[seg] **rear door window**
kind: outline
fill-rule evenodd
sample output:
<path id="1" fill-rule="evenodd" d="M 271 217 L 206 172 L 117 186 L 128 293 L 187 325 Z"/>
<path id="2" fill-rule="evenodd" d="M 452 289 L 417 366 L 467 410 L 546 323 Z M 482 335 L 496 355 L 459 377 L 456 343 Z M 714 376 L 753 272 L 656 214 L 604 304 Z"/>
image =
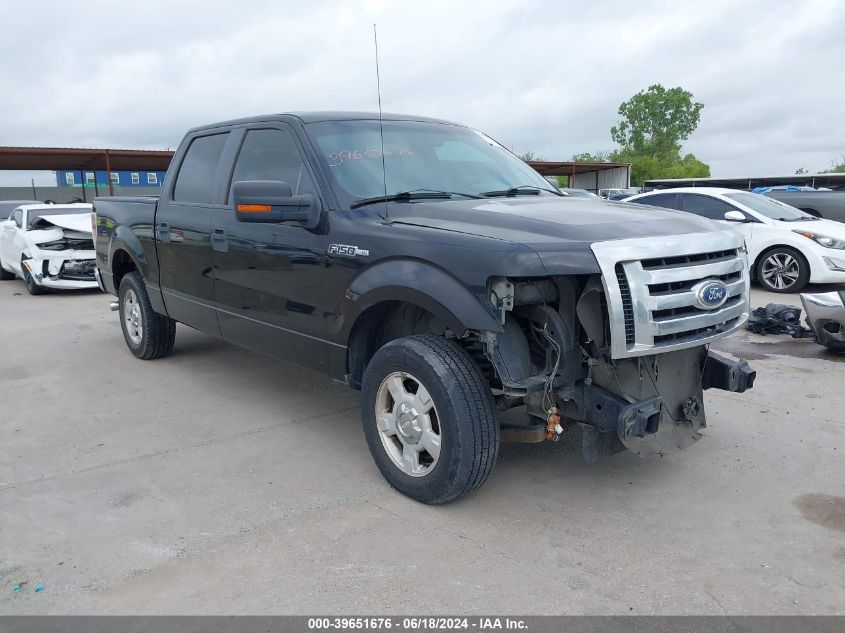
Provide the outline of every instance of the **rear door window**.
<path id="1" fill-rule="evenodd" d="M 179 169 L 172 199 L 176 202 L 207 204 L 211 201 L 212 189 L 220 157 L 228 137 L 228 133 L 197 137 L 193 139 Z"/>

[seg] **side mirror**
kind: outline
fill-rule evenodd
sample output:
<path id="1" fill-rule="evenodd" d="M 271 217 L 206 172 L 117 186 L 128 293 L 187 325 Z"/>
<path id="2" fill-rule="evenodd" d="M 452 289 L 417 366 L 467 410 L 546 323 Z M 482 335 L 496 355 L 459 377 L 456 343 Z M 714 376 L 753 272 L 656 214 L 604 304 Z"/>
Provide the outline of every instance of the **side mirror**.
<path id="1" fill-rule="evenodd" d="M 17 225 L 15 224 L 14 220 L 8 219 L 1 221 L 0 223 L 0 227 L 7 228 L 16 228 Z"/>
<path id="2" fill-rule="evenodd" d="M 747 220 L 746 216 L 740 211 L 733 210 L 727 211 L 724 215 L 724 220 L 732 222 L 746 222 Z"/>
<path id="3" fill-rule="evenodd" d="M 319 202 L 311 194 L 292 195 L 290 184 L 280 181 L 237 181 L 232 186 L 232 201 L 237 221 L 270 223 L 297 222 L 309 228 L 315 228 L 319 222 L 320 212 Z"/>

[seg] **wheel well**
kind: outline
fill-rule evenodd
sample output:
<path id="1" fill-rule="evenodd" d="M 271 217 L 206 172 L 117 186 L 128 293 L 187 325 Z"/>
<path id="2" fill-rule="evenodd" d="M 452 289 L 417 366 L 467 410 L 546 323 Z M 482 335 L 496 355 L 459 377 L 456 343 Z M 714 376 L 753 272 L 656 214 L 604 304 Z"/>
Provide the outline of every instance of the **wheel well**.
<path id="1" fill-rule="evenodd" d="M 125 250 L 117 250 L 114 254 L 112 260 L 112 267 L 113 279 L 115 290 L 119 288 L 122 277 L 127 273 L 137 269 L 136 265 L 129 255 Z"/>
<path id="2" fill-rule="evenodd" d="M 360 389 L 365 368 L 375 353 L 387 343 L 395 339 L 416 334 L 445 334 L 448 328 L 432 314 L 423 308 L 411 303 L 400 301 L 385 301 L 370 307 L 360 314 L 356 320 L 349 337 L 347 356 L 347 370 L 350 386 Z"/>

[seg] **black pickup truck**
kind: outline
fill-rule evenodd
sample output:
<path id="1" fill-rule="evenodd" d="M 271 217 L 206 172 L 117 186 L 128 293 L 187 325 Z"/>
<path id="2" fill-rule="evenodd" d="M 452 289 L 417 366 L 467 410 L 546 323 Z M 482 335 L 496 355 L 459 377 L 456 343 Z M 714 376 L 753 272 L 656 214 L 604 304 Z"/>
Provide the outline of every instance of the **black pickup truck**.
<path id="1" fill-rule="evenodd" d="M 496 460 L 500 441 L 552 441 L 572 425 L 588 460 L 627 448 L 641 455 L 662 454 L 691 444 L 705 425 L 702 389 L 746 390 L 755 378 L 747 364 L 708 352 L 707 344 L 739 329 L 748 317 L 749 274 L 742 237 L 705 219 L 680 212 L 566 196 L 494 140 L 470 128 L 430 118 L 353 113 L 294 113 L 250 118 L 190 129 L 175 155 L 158 198 L 96 198 L 94 215 L 98 276 L 105 291 L 115 294 L 126 345 L 140 359 L 161 358 L 173 350 L 177 322 L 271 356 L 329 375 L 361 391 L 364 434 L 377 466 L 394 488 L 424 503 L 444 503 L 464 496 L 485 482 Z"/>

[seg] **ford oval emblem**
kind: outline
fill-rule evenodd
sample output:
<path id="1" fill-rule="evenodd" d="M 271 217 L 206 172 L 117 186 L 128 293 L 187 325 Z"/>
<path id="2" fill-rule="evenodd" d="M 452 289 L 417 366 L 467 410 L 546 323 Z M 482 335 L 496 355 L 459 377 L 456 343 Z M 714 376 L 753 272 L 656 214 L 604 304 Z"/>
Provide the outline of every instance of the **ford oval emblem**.
<path id="1" fill-rule="evenodd" d="M 728 287 L 722 281 L 713 279 L 714 280 L 707 280 L 698 285 L 695 291 L 695 295 L 698 306 L 704 309 L 716 309 L 724 305 L 728 298 Z"/>

